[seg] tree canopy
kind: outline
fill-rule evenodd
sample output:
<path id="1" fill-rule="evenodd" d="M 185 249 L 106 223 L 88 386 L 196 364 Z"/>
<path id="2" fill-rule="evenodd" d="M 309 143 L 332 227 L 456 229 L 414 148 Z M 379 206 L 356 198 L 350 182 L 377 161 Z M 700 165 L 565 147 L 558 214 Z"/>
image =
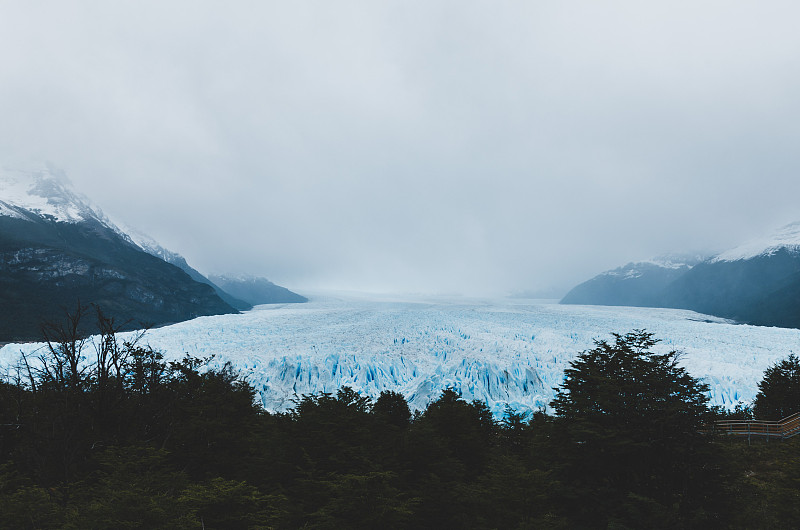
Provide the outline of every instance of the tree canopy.
<path id="1" fill-rule="evenodd" d="M 615 333 L 613 342 L 597 340 L 594 348 L 580 353 L 565 372 L 565 379 L 552 403 L 558 417 L 559 432 L 569 457 L 563 472 L 583 488 L 596 491 L 593 503 L 575 505 L 576 512 L 585 514 L 587 525 L 601 514 L 607 514 L 609 520 L 628 521 L 629 511 L 642 512 L 679 525 L 690 519 L 693 502 L 690 492 L 702 499 L 701 484 L 706 485 L 703 466 L 707 439 L 701 432 L 707 417 L 708 386 L 688 374 L 678 363 L 678 351 L 654 352 L 653 347 L 659 342 L 653 334 L 640 329 L 623 335 Z"/>
<path id="2" fill-rule="evenodd" d="M 792 353 L 786 358 L 774 364 L 765 371 L 762 381 L 758 383 L 759 390 L 754 401 L 754 414 L 760 419 L 777 421 L 800 411 L 800 359 Z"/>
<path id="3" fill-rule="evenodd" d="M 333 392 L 302 396 L 288 413 L 268 413 L 254 402 L 254 389 L 228 366 L 213 370 L 201 359 L 165 360 L 160 353 L 133 343 L 117 342 L 112 325 L 93 356 L 79 333 L 53 333 L 51 346 L 0 382 L 0 528 L 454 528 L 609 528 L 754 527 L 766 521 L 778 528 L 800 517 L 796 498 L 796 471 L 798 438 L 754 453 L 744 444 L 714 442 L 700 432 L 705 412 L 705 387 L 678 366 L 676 352 L 655 353 L 653 335 L 642 331 L 616 336 L 577 356 L 553 402 L 557 417 L 541 411 L 526 417 L 509 409 L 501 422 L 492 417 L 485 403 L 466 400 L 450 388 L 424 410 L 411 412 L 403 394 L 385 391 L 375 401 L 346 387 Z M 726 472 L 720 467 L 718 454 L 734 455 Z M 726 519 L 735 500 L 737 520 Z M 75 352 L 86 358 L 74 365 Z"/>

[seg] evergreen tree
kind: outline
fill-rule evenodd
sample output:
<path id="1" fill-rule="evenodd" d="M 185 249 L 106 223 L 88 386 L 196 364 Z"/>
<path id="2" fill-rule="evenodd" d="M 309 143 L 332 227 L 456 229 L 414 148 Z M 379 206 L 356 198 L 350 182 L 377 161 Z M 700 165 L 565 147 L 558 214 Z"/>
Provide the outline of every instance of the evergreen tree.
<path id="1" fill-rule="evenodd" d="M 581 353 L 565 372 L 565 380 L 552 403 L 559 417 L 558 442 L 563 444 L 564 478 L 572 484 L 577 502 L 568 509 L 578 517 L 578 524 L 589 526 L 611 524 L 638 525 L 657 520 L 666 526 L 682 525 L 698 514 L 690 514 L 709 491 L 701 489 L 706 483 L 703 467 L 708 440 L 702 433 L 707 413 L 707 387 L 678 366 L 678 352 L 656 353 L 650 350 L 658 341 L 651 334 L 640 329 L 624 335 L 614 334 L 614 342 L 596 341 L 595 348 Z"/>
<path id="2" fill-rule="evenodd" d="M 407 402 L 403 395 L 397 392 L 388 391 L 382 391 L 372 408 L 373 413 L 383 418 L 390 424 L 400 428 L 407 428 L 411 419 L 411 413 Z"/>
<path id="3" fill-rule="evenodd" d="M 800 411 L 800 359 L 792 353 L 786 358 L 767 369 L 762 380 L 758 385 L 759 391 L 754 402 L 754 414 L 761 420 L 779 420 Z"/>

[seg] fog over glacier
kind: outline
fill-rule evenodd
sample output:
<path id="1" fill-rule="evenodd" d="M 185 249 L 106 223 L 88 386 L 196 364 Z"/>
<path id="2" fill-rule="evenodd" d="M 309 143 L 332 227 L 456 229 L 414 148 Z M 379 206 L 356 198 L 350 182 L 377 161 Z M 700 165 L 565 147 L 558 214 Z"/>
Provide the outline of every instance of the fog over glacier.
<path id="1" fill-rule="evenodd" d="M 799 218 L 800 68 L 799 3 L 786 1 L 732 2 L 709 0 L 662 2 L 399 1 L 215 2 L 190 0 L 78 2 L 1 2 L 0 15 L 0 165 L 25 166 L 31 161 L 51 161 L 114 220 L 142 230 L 204 272 L 260 274 L 296 290 L 324 287 L 384 292 L 505 293 L 521 290 L 556 295 L 606 269 L 669 252 L 722 250 Z"/>
<path id="2" fill-rule="evenodd" d="M 682 310 L 561 305 L 528 300 L 497 300 L 444 297 L 366 297 L 362 295 L 324 294 L 303 305 L 261 306 L 244 314 L 204 317 L 147 332 L 144 341 L 164 353 L 167 359 L 178 359 L 187 354 L 201 358 L 215 356 L 210 366 L 220 368 L 228 361 L 255 387 L 259 402 L 270 411 L 287 411 L 301 395 L 317 392 L 336 392 L 343 384 L 375 399 L 384 389 L 404 393 L 413 409 L 422 410 L 446 388 L 455 388 L 466 399 L 484 401 L 499 418 L 508 406 L 525 413 L 547 407 L 563 377 L 563 371 L 576 354 L 593 346 L 596 339 L 612 339 L 611 332 L 625 333 L 644 328 L 663 340 L 656 349 L 682 351 L 681 363 L 691 374 L 709 383 L 711 404 L 728 408 L 752 402 L 765 368 L 799 349 L 800 330 L 735 325 L 716 318 Z M 6 345 L 0 352 L 0 364 L 5 368 L 16 366 L 22 350 L 34 354 L 42 345 Z M 93 351 L 89 345 L 85 355 L 90 360 Z"/>

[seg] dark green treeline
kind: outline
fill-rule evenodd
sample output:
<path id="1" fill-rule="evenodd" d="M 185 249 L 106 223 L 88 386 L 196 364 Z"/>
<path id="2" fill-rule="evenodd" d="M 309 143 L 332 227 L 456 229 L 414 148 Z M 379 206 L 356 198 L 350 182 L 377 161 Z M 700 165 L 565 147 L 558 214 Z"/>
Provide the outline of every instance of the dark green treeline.
<path id="1" fill-rule="evenodd" d="M 0 384 L 0 527 L 5 528 L 581 528 L 788 528 L 800 518 L 797 482 L 800 472 L 795 442 L 748 445 L 735 440 L 716 440 L 699 429 L 711 418 L 699 384 L 675 365 L 673 356 L 651 354 L 652 336 L 641 331 L 622 336 L 578 356 L 554 404 L 559 416 L 537 413 L 528 418 L 509 412 L 503 421 L 495 422 L 485 404 L 465 401 L 448 389 L 423 412 L 412 416 L 402 395 L 385 391 L 375 402 L 343 387 L 338 393 L 304 396 L 288 414 L 269 414 L 254 404 L 254 391 L 229 368 L 206 370 L 196 358 L 166 363 L 158 353 L 133 343 L 117 344 L 112 321 L 107 323 L 100 347 L 81 349 L 79 335 L 66 326 L 50 330 L 50 348 L 37 359 L 27 359 Z M 631 379 L 620 388 L 618 377 Z"/>

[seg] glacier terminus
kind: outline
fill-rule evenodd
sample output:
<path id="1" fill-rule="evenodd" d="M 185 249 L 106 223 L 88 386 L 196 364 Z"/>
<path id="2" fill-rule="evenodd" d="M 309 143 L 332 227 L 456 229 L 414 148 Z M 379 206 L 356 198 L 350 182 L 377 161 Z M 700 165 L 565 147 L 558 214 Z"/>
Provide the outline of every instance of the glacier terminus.
<path id="1" fill-rule="evenodd" d="M 512 299 L 472 299 L 457 297 L 395 297 L 329 293 L 313 296 L 308 304 L 262 305 L 242 314 L 208 316 L 148 331 L 143 340 L 170 359 L 214 356 L 209 366 L 218 368 L 229 361 L 255 389 L 262 405 L 269 411 L 287 411 L 301 395 L 319 392 L 334 393 L 344 385 L 375 399 L 384 389 L 403 393 L 413 410 L 422 410 L 446 388 L 456 389 L 464 399 L 485 401 L 497 418 L 502 417 L 507 406 L 521 413 L 547 408 L 569 362 L 580 352 L 593 347 L 596 339 L 611 339 L 611 332 L 626 333 L 634 329 L 645 329 L 661 340 L 656 349 L 682 351 L 681 362 L 690 374 L 709 383 L 711 404 L 729 408 L 752 401 L 764 370 L 778 360 L 800 349 L 800 330 L 742 325 L 685 310 L 621 307 L 559 305 L 553 302 Z M 42 344 L 9 344 L 0 350 L 0 360 L 7 369 L 17 363 L 21 352 L 34 353 Z"/>

